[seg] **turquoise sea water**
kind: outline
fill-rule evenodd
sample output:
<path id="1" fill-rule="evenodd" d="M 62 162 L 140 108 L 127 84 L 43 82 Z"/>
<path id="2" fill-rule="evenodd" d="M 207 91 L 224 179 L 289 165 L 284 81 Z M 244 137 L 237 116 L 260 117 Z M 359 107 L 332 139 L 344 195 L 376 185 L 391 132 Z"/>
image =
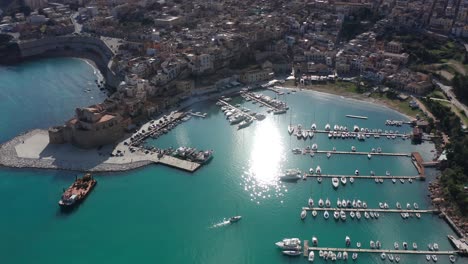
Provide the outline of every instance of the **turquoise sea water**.
<path id="1" fill-rule="evenodd" d="M 289 136 L 286 128 L 290 121 L 309 127 L 314 119 L 321 129 L 326 123 L 387 129 L 384 125 L 386 119 L 404 119 L 397 112 L 379 106 L 345 99 L 339 97 L 304 91 L 283 97 L 291 107 L 291 114 L 278 116 L 268 115 L 266 119 L 240 131 L 229 125 L 219 108 L 212 103 L 205 103 L 195 106 L 196 110 L 210 113 L 207 119 L 192 119 L 157 140 L 150 140 L 148 144 L 163 147 L 189 146 L 215 150 L 215 157 L 209 164 L 192 174 L 161 166 L 153 166 L 129 172 L 96 175 L 99 183 L 94 191 L 75 212 L 65 215 L 60 213 L 57 203 L 63 188 L 70 184 L 77 173 L 46 170 L 30 170 L 0 169 L 0 255 L 3 263 L 267 263 L 307 263 L 303 257 L 291 258 L 283 256 L 273 243 L 285 237 L 297 237 L 310 240 L 313 235 L 318 237 L 320 246 L 344 247 L 344 237 L 349 234 L 354 245 L 358 240 L 367 248 L 370 240 L 380 240 L 384 248 L 393 248 L 393 241 L 417 242 L 420 249 L 432 242 L 438 242 L 441 249 L 452 249 L 445 235 L 454 233 L 439 217 L 430 215 L 404 220 L 397 214 L 382 214 L 378 220 L 353 220 L 348 216 L 347 221 L 324 220 L 320 213 L 316 220 L 310 215 L 302 222 L 299 217 L 302 206 L 307 206 L 307 198 L 329 198 L 334 204 L 337 198 L 366 200 L 371 208 L 377 207 L 379 201 L 386 201 L 392 206 L 399 200 L 402 204 L 417 202 L 421 208 L 428 208 L 427 185 L 437 172 L 430 170 L 427 182 L 375 184 L 372 180 L 358 180 L 334 191 L 329 179 L 320 184 L 311 179 L 294 183 L 281 183 L 276 180 L 277 173 L 288 168 L 299 168 L 303 170 L 320 165 L 324 174 L 352 174 L 356 168 L 366 175 L 371 169 L 382 176 L 387 169 L 394 175 L 415 175 L 416 171 L 409 158 L 352 156 L 333 155 L 329 160 L 323 155 L 317 155 L 313 158 L 307 155 L 292 155 L 290 149 L 317 143 L 320 149 L 350 150 L 352 144 L 362 151 L 381 146 L 384 152 L 401 152 L 420 151 L 427 160 L 432 158 L 432 144 L 414 145 L 402 140 L 370 139 L 360 143 L 356 140 L 328 139 L 326 135 L 316 135 L 313 140 L 301 141 Z M 13 67 L 0 67 L 0 138 L 2 142 L 25 130 L 61 123 L 73 115 L 73 108 L 101 101 L 105 97 L 95 86 L 93 68 L 80 59 L 52 59 L 21 64 Z M 378 255 L 360 254 L 357 263 L 382 263 Z M 400 263 L 427 263 L 423 256 L 405 256 Z M 238 214 L 244 217 L 239 223 L 222 225 L 223 219 Z M 344 114 L 367 115 L 369 120 L 348 119 Z M 245 106 L 258 111 L 267 110 L 245 101 Z M 448 257 L 439 257 L 439 263 L 448 263 Z M 410 131 L 407 126 L 399 131 Z M 92 92 L 83 91 L 92 86 Z M 320 259 L 316 259 L 316 263 L 325 263 Z"/>

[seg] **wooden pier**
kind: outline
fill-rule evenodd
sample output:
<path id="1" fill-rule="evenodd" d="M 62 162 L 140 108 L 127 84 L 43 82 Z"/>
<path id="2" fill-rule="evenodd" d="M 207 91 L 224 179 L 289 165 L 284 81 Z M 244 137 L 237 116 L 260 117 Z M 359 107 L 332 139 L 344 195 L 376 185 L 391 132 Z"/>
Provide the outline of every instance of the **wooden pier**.
<path id="1" fill-rule="evenodd" d="M 411 179 L 414 180 L 419 179 L 422 177 L 420 176 L 379 176 L 373 175 L 375 176 L 369 175 L 343 175 L 323 174 L 319 175 L 315 174 L 311 174 L 305 173 L 304 175 L 307 177 L 312 177 L 319 178 L 317 177 L 328 178 L 335 178 L 333 177 L 339 178 L 344 177 L 348 179 L 350 178 L 359 179 L 381 179 L 385 180 L 398 179 L 403 179 L 407 180 Z"/>
<path id="2" fill-rule="evenodd" d="M 258 120 L 257 119 L 256 117 L 251 115 L 251 114 L 244 112 L 240 109 L 221 99 L 217 100 L 226 106 L 239 112 L 240 113 L 244 113 L 242 114 L 246 115 L 254 120 Z"/>
<path id="3" fill-rule="evenodd" d="M 391 209 L 369 208 L 350 208 L 346 207 L 342 208 L 324 207 L 312 207 L 314 208 L 307 207 L 303 207 L 302 210 L 311 211 L 315 210 L 316 211 L 337 211 L 352 212 L 350 211 L 358 212 L 356 211 L 363 212 L 369 212 L 390 213 L 430 213 L 435 214 L 440 213 L 440 211 L 436 209 Z"/>
<path id="4" fill-rule="evenodd" d="M 321 251 L 343 252 L 370 253 L 375 253 L 382 254 L 380 253 L 393 254 L 402 254 L 425 255 L 451 255 L 459 253 L 459 251 L 438 251 L 418 250 L 414 250 L 410 249 L 406 250 L 402 249 L 397 250 L 393 249 L 377 249 L 355 248 L 345 248 L 323 247 L 308 247 L 304 247 L 304 256 L 308 255 L 308 251 Z"/>

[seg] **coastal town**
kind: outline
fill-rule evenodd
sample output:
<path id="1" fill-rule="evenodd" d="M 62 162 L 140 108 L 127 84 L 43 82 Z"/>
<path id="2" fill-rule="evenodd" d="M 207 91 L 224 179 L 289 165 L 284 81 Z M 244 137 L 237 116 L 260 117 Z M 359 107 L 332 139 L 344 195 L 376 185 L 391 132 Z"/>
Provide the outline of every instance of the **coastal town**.
<path id="1" fill-rule="evenodd" d="M 345 237 L 345 247 L 319 247 L 316 239 L 285 238 L 276 244 L 287 256 L 305 256 L 310 262 L 319 257 L 326 259 L 357 259 L 359 254 L 376 253 L 384 260 L 399 262 L 401 255 L 426 255 L 426 260 L 436 262 L 437 256 L 455 262 L 468 254 L 467 234 L 468 192 L 466 153 L 468 111 L 466 104 L 464 80 L 468 83 L 468 0 L 379 0 L 312 0 L 282 1 L 251 0 L 241 3 L 228 0 L 142 0 L 138 1 L 118 0 L 14 0 L 0 8 L 0 63 L 9 65 L 28 60 L 53 57 L 78 57 L 86 60 L 101 72 L 102 78 L 97 78 L 91 87 L 107 97 L 100 103 L 77 107 L 66 122 L 48 128 L 25 131 L 0 145 L 0 165 L 7 167 L 69 170 L 88 173 L 65 190 L 59 205 L 67 208 L 84 199 L 97 182 L 90 173 L 128 171 L 158 163 L 192 174 L 219 158 L 214 146 L 195 147 L 188 145 L 162 147 L 157 140 L 191 119 L 201 121 L 210 118 L 211 113 L 192 109 L 201 103 L 207 103 L 224 115 L 237 134 L 277 116 L 288 120 L 289 126 L 280 128 L 291 138 L 289 156 L 315 161 L 322 156 L 332 160 L 339 156 L 375 160 L 407 159 L 417 171 L 416 175 L 392 175 L 389 168 L 381 176 L 372 170 L 368 175 L 353 168 L 346 174 L 325 171 L 319 166 L 284 170 L 278 179 L 285 182 L 315 182 L 321 187 L 331 180 L 334 192 L 365 181 L 374 181 L 379 186 L 386 181 L 396 186 L 422 184 L 426 181 L 425 168 L 436 168 L 441 171 L 427 186 L 431 208 L 420 208 L 416 202 L 408 202 L 405 210 L 398 201 L 395 210 L 385 202 L 379 202 L 380 209 L 363 207 L 361 199 L 338 200 L 335 207 L 324 194 L 301 209 L 300 217 L 303 223 L 310 211 L 314 220 L 320 216 L 327 220 L 332 215 L 338 221 L 379 218 L 379 214 L 399 214 L 405 220 L 429 214 L 436 215 L 447 222 L 458 237 L 447 236 L 454 249 L 439 250 L 437 243 L 431 242 L 428 250 L 403 242 L 401 250 L 397 241 L 392 249 L 382 249 L 371 241 L 371 249 L 351 246 L 350 236 Z M 314 105 L 311 125 L 293 124 L 292 117 L 295 107 L 292 102 L 306 90 L 335 94 L 392 108 L 404 114 L 408 120 L 387 120 L 376 128 L 358 126 L 367 116 L 350 112 L 343 116 L 349 127 L 327 117 L 328 123 L 316 122 Z M 407 145 L 433 142 L 433 158 L 425 161 L 418 151 L 387 151 L 380 148 L 381 141 Z M 328 137 L 330 146 L 317 146 L 316 137 Z M 371 141 L 377 145 L 368 149 L 359 144 Z M 240 220 L 242 216 L 235 216 L 226 221 L 232 224 Z M 346 149 L 338 147 L 339 142 L 347 142 Z"/>

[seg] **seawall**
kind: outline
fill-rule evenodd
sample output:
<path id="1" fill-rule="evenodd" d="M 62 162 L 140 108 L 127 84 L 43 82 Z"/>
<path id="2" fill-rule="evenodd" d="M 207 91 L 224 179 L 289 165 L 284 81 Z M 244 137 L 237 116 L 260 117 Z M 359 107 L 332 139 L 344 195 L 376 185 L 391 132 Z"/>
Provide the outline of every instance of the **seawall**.
<path id="1" fill-rule="evenodd" d="M 5 49 L 3 53 L 8 53 L 9 56 L 0 56 L 0 64 L 12 64 L 31 59 L 55 57 L 77 57 L 92 60 L 101 72 L 106 81 L 106 85 L 114 89 L 124 78 L 118 74 L 114 72 L 111 68 L 112 59 L 115 54 L 101 39 L 89 36 L 58 36 L 56 37 L 49 37 L 35 40 L 21 41 L 10 45 L 8 49 Z"/>

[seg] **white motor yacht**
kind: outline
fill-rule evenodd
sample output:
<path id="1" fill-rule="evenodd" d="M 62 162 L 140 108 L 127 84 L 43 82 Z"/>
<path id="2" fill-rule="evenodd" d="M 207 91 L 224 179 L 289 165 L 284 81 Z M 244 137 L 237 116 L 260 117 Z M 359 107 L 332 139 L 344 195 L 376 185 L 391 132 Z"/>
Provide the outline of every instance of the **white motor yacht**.
<path id="1" fill-rule="evenodd" d="M 307 214 L 306 210 L 302 210 L 300 216 L 303 221 L 306 217 L 307 215 Z"/>
<path id="2" fill-rule="evenodd" d="M 449 258 L 450 262 L 453 263 L 457 260 L 456 259 L 454 255 L 450 255 Z"/>
<path id="3" fill-rule="evenodd" d="M 362 202 L 362 207 L 366 209 L 367 207 L 367 203 L 366 202 Z"/>
<path id="4" fill-rule="evenodd" d="M 315 236 L 313 237 L 312 238 L 312 245 L 314 246 L 318 246 L 318 240 Z"/>
<path id="5" fill-rule="evenodd" d="M 242 217 L 243 216 L 234 216 L 232 217 L 231 217 L 227 220 L 231 223 L 234 223 L 239 221 Z"/>
<path id="6" fill-rule="evenodd" d="M 314 252 L 315 251 L 310 251 L 308 258 L 308 259 L 309 262 L 313 262 L 314 260 L 314 255 L 315 257 Z"/>
<path id="7" fill-rule="evenodd" d="M 283 240 L 275 243 L 275 245 L 282 249 L 289 250 L 301 250 L 301 240 L 300 240 L 297 238 L 284 238 Z"/>
<path id="8" fill-rule="evenodd" d="M 287 250 L 283 251 L 284 256 L 285 255 L 292 256 L 298 256 L 302 254 L 302 252 L 301 251 L 291 250 Z"/>
<path id="9" fill-rule="evenodd" d="M 391 175 L 389 171 L 387 169 L 386 174 L 386 176 L 390 176 Z"/>
<path id="10" fill-rule="evenodd" d="M 337 188 L 339 185 L 339 179 L 335 177 L 333 177 L 332 180 L 332 184 L 334 188 Z"/>
<path id="11" fill-rule="evenodd" d="M 399 249 L 399 245 L 398 242 L 394 242 L 394 249 L 397 250 Z"/>
<path id="12" fill-rule="evenodd" d="M 375 247 L 378 249 L 382 248 L 381 247 L 381 242 L 377 240 L 375 244 Z"/>
<path id="13" fill-rule="evenodd" d="M 279 176 L 280 180 L 285 181 L 296 181 L 302 178 L 302 173 L 300 170 L 296 169 L 287 169 L 286 172 Z"/>
<path id="14" fill-rule="evenodd" d="M 413 242 L 412 246 L 413 248 L 413 250 L 417 250 L 417 246 L 416 242 Z"/>
<path id="15" fill-rule="evenodd" d="M 344 185 L 345 185 L 347 181 L 345 176 L 342 176 L 340 179 L 341 183 Z"/>
<path id="16" fill-rule="evenodd" d="M 314 169 L 313 168 L 309 168 L 309 172 L 312 176 L 314 173 Z"/>

